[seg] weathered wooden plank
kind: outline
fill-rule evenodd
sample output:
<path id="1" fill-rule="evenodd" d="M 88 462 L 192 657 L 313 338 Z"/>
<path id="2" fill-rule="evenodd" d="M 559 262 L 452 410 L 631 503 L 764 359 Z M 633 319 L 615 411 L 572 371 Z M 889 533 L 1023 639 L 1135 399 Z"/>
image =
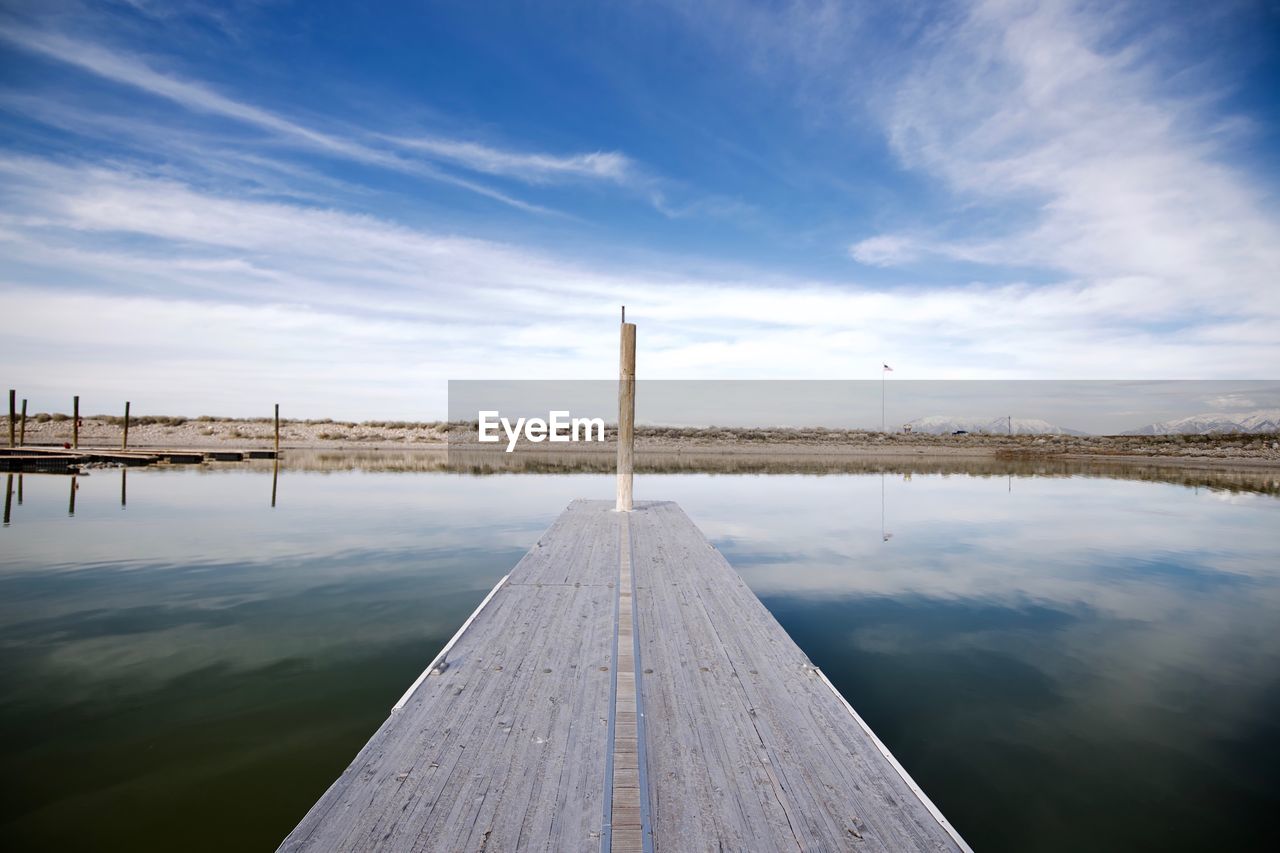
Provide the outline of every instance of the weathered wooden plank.
<path id="1" fill-rule="evenodd" d="M 585 850 L 598 846 L 605 791 L 606 724 L 610 691 L 614 588 L 607 569 L 590 570 L 596 562 L 617 567 L 615 517 L 575 503 L 521 561 L 449 652 L 442 672 L 428 675 L 400 710 L 394 713 L 282 845 L 284 850 Z M 566 562 L 585 580 L 567 581 Z"/>
<path id="2" fill-rule="evenodd" d="M 646 726 L 651 733 L 649 767 L 653 799 L 655 844 L 657 850 L 783 849 L 936 850 L 966 849 L 939 821 L 855 719 L 841 699 L 727 563 L 674 503 L 647 503 L 638 506 L 632 520 L 645 677 Z M 694 754 L 709 766 L 696 773 Z M 709 810 L 721 819 L 706 820 Z M 660 731 L 677 735 L 663 740 Z"/>
<path id="3" fill-rule="evenodd" d="M 789 824 L 761 765 L 744 702 L 719 661 L 721 646 L 714 627 L 686 576 L 700 568 L 697 564 L 659 565 L 672 557 L 660 541 L 655 541 L 654 522 L 660 518 L 658 506 L 642 502 L 632 514 L 634 550 L 639 604 L 639 629 L 644 672 L 645 727 L 648 734 L 648 766 L 655 850 L 662 851 L 788 849 Z"/>

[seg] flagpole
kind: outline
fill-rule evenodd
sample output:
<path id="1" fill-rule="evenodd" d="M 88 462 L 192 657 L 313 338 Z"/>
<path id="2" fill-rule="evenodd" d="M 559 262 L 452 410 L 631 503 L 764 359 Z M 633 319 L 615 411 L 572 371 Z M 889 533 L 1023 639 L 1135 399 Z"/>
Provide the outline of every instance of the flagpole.
<path id="1" fill-rule="evenodd" d="M 893 369 L 886 363 L 882 362 L 881 380 L 882 378 L 881 389 L 882 416 L 881 433 L 887 433 L 887 426 L 885 400 L 886 374 Z"/>

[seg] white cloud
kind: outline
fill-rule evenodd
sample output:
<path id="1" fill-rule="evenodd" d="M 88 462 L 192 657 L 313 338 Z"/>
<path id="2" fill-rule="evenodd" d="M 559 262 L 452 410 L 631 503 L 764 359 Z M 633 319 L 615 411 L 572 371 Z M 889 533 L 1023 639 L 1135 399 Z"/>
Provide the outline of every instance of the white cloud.
<path id="1" fill-rule="evenodd" d="M 892 88 L 883 111 L 892 148 L 908 166 L 943 178 L 966 203 L 1019 210 L 1001 236 L 939 239 L 917 245 L 918 250 L 987 264 L 1048 267 L 1085 281 L 1144 280 L 1153 303 L 1171 301 L 1219 314 L 1239 310 L 1235 300 L 1252 300 L 1248 310 L 1274 316 L 1280 308 L 1270 279 L 1280 264 L 1280 222 L 1246 174 L 1229 165 L 1231 152 L 1220 129 L 1230 120 L 1215 116 L 1204 97 L 1170 93 L 1164 74 L 1138 42 L 1122 50 L 1102 47 L 1115 37 L 1118 22 L 1101 15 L 1107 8 L 1065 2 L 1033 3 L 1017 0 L 974 2 L 965 21 L 924 45 L 915 68 Z"/>
<path id="2" fill-rule="evenodd" d="M 142 90 L 192 110 L 218 115 L 279 133 L 352 158 L 377 163 L 385 163 L 385 155 L 335 136 L 316 131 L 270 112 L 225 96 L 199 83 L 185 81 L 156 71 L 138 58 L 108 50 L 98 45 L 55 33 L 13 26 L 0 27 L 0 36 L 14 45 L 57 61 L 72 65 L 103 78 Z"/>
<path id="3" fill-rule="evenodd" d="M 440 416 L 445 379 L 492 377 L 600 378 L 610 375 L 617 305 L 624 302 L 642 325 L 641 366 L 645 377 L 872 378 L 883 358 L 904 378 L 1074 378 L 1255 376 L 1280 356 L 1274 335 L 1229 339 L 1209 320 L 1177 337 L 1144 331 L 1152 312 L 1141 281 L 882 290 L 841 282 L 798 279 L 745 280 L 730 269 L 689 275 L 678 258 L 645 267 L 592 264 L 515 244 L 444 235 L 378 218 L 301 204 L 228 197 L 118 169 L 60 165 L 36 158 L 0 158 L 5 195 L 0 240 L 6 271 L 0 289 L 14 333 L 0 341 L 0 353 L 24 387 L 44 389 L 58 398 L 81 387 L 116 388 L 126 375 L 134 392 L 176 402 L 156 406 L 193 412 L 221 401 L 273 395 L 283 385 L 297 392 L 290 408 L 318 416 Z M 179 380 L 184 373 L 203 377 L 197 389 Z"/>
<path id="4" fill-rule="evenodd" d="M 521 200 L 498 190 L 451 173 L 405 154 L 423 150 L 441 159 L 459 163 L 474 170 L 496 175 L 547 179 L 555 175 L 602 178 L 617 182 L 634 167 L 625 156 L 615 152 L 599 152 L 562 157 L 495 150 L 471 143 L 437 138 L 400 139 L 401 151 L 383 149 L 337 133 L 324 132 L 256 106 L 221 94 L 206 85 L 157 71 L 141 58 L 57 33 L 10 25 L 0 28 L 0 37 L 19 47 L 123 85 L 129 86 L 180 105 L 187 110 L 215 115 L 260 129 L 327 154 L 456 186 L 528 212 L 551 213 L 547 208 Z"/>
<path id="5" fill-rule="evenodd" d="M 635 164 L 620 152 L 601 152 L 564 156 L 504 150 L 475 143 L 434 137 L 395 138 L 397 144 L 455 163 L 473 171 L 516 178 L 533 183 L 539 183 L 558 178 L 575 178 L 598 179 L 623 184 L 634 177 Z"/>
<path id="6" fill-rule="evenodd" d="M 897 266 L 919 259 L 920 253 L 915 240 L 902 235 L 885 234 L 871 237 L 852 244 L 849 249 L 851 257 L 863 264 L 882 267 Z"/>

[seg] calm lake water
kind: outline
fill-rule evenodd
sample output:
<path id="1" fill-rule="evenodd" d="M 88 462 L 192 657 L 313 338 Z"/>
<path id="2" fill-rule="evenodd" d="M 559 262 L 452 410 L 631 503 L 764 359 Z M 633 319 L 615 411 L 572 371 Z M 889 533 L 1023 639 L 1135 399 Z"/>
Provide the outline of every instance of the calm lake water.
<path id="1" fill-rule="evenodd" d="M 971 844 L 980 851 L 1269 849 L 1280 804 L 1280 501 L 1274 479 L 1230 489 L 1095 476 L 1004 476 L 988 463 L 977 477 L 963 473 L 653 474 L 637 476 L 637 499 L 675 499 L 725 555 L 815 663 L 824 670 Z M 342 770 L 441 645 L 573 497 L 611 497 L 613 480 L 606 474 L 504 474 L 282 471 L 273 510 L 271 468 L 224 468 L 105 470 L 77 478 L 73 517 L 69 477 L 26 475 L 0 540 L 0 844 L 10 850 L 271 850 Z"/>

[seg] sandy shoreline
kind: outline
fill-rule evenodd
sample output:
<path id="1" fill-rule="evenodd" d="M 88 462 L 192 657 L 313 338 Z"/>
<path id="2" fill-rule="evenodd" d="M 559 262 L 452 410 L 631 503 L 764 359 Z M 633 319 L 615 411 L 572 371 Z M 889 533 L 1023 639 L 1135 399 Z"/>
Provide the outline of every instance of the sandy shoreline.
<path id="1" fill-rule="evenodd" d="M 1280 467 L 1280 435 L 1157 436 L 1037 436 L 884 434 L 850 430 L 709 428 L 698 429 L 638 426 L 635 446 L 639 454 L 795 458 L 919 457 L 1060 459 L 1075 460 L 1223 466 Z M 476 444 L 473 427 L 446 423 L 290 421 L 281 424 L 281 442 L 284 449 L 461 451 L 484 454 L 503 454 L 500 447 Z M 131 422 L 129 448 L 211 449 L 272 447 L 273 427 L 269 420 L 150 417 Z M 71 419 L 45 416 L 43 420 L 28 417 L 25 440 L 31 445 L 61 445 L 71 440 Z M 120 447 L 120 418 L 82 417 L 80 447 Z M 521 445 L 516 455 L 532 452 L 562 454 L 609 454 L 612 444 Z M 7 418 L 3 418 L 3 434 L 7 433 Z"/>

